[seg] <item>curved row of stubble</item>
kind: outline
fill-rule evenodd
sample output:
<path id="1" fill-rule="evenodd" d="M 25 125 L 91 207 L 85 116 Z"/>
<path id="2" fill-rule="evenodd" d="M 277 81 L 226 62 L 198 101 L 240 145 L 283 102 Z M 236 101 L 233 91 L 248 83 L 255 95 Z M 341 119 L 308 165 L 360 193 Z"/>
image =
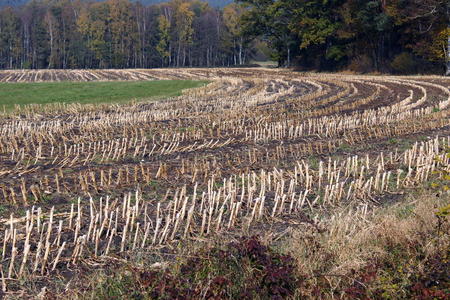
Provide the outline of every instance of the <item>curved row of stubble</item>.
<path id="1" fill-rule="evenodd" d="M 114 257 L 129 258 L 134 253 L 156 250 L 181 241 L 249 231 L 258 232 L 258 228 L 284 218 L 325 230 L 334 212 L 345 207 L 354 220 L 365 219 L 385 196 L 427 181 L 436 169 L 449 166 L 445 150 L 450 138 L 445 135 L 449 124 L 450 80 L 440 77 L 353 76 L 325 74 L 302 74 L 279 70 L 256 69 L 171 69 L 167 70 L 72 70 L 0 71 L 0 82 L 183 79 L 206 79 L 212 81 L 208 86 L 187 91 L 182 96 L 157 102 L 125 105 L 56 105 L 19 107 L 0 117 L 0 201 L 7 212 L 22 210 L 22 215 L 4 213 L 0 221 L 1 279 L 3 291 L 17 287 L 16 280 L 51 274 L 87 261 L 103 262 Z M 370 150 L 367 145 L 414 136 L 426 134 L 430 139 L 413 143 L 404 150 L 387 145 L 383 152 Z M 348 233 L 352 232 L 352 224 L 348 224 Z"/>

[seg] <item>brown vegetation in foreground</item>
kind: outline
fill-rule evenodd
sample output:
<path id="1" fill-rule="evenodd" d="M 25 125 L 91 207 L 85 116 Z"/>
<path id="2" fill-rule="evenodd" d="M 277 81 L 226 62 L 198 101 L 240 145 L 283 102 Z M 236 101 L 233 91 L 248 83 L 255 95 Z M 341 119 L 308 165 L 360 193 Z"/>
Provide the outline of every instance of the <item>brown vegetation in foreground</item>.
<path id="1" fill-rule="evenodd" d="M 318 230 L 302 225 L 290 225 L 288 234 L 269 230 L 258 237 L 244 238 L 234 237 L 229 244 L 217 241 L 199 250 L 188 248 L 180 253 L 176 261 L 167 269 L 128 266 L 97 272 L 90 282 L 89 292 L 82 296 L 104 299 L 114 298 L 193 299 L 204 297 L 211 299 L 269 299 L 273 298 L 314 299 L 344 298 L 359 299 L 446 299 L 450 286 L 448 279 L 449 255 L 449 222 L 440 223 L 436 207 L 448 203 L 448 195 L 434 194 L 429 191 L 421 191 L 408 197 L 401 202 L 373 213 L 363 219 L 354 217 L 347 211 L 336 211 L 326 230 Z M 81 297 L 75 293 L 74 298 Z"/>
<path id="2" fill-rule="evenodd" d="M 447 259 L 441 249 L 449 244 L 441 223 L 438 235 L 436 211 L 449 200 L 446 196 L 435 201 L 424 197 L 415 199 L 404 215 L 394 213 L 408 203 L 402 194 L 435 180 L 446 179 L 449 163 L 447 152 L 450 96 L 449 79 L 440 77 L 384 77 L 302 74 L 281 71 L 241 69 L 146 70 L 146 75 L 214 80 L 209 86 L 189 91 L 180 97 L 161 102 L 130 105 L 62 105 L 22 107 L 2 115 L 0 121 L 0 196 L 2 215 L 0 226 L 2 251 L 1 280 L 3 293 L 11 297 L 22 297 L 45 294 L 85 297 L 89 295 L 77 280 L 99 268 L 113 270 L 126 266 L 150 272 L 151 264 L 171 261 L 182 253 L 197 253 L 195 249 L 218 240 L 233 240 L 238 236 L 261 236 L 258 245 L 280 246 L 295 262 L 295 272 L 284 296 L 337 297 L 388 297 L 399 289 L 405 292 L 400 298 L 424 292 L 422 278 L 412 279 L 410 274 L 428 276 L 424 269 L 441 268 Z M 410 264 L 407 284 L 400 284 L 390 277 L 380 277 L 384 271 L 396 278 L 390 269 Z M 69 71 L 27 71 L 27 78 L 37 78 L 39 72 L 74 78 Z M 150 275 L 180 279 L 170 270 Z M 270 248 L 264 248 L 264 257 L 279 260 Z M 192 271 L 193 283 L 202 286 L 206 283 Z M 155 292 L 141 285 L 140 295 Z M 255 278 L 262 279 L 250 272 L 241 282 Z M 19 75 L 10 75 L 7 80 L 21 80 Z M 218 298 L 240 295 L 231 291 Z M 98 71 L 82 71 L 86 78 Z M 412 283 L 419 292 L 412 294 Z"/>

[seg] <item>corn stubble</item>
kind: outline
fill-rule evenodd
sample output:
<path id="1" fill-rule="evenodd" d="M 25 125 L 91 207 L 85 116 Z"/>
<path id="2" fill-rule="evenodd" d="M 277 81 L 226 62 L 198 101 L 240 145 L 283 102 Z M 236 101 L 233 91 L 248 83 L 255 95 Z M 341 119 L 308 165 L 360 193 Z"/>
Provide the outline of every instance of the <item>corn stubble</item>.
<path id="1" fill-rule="evenodd" d="M 212 80 L 208 86 L 188 91 L 183 96 L 154 103 L 127 105 L 70 105 L 24 106 L 3 114 L 0 121 L 0 202 L 7 207 L 24 209 L 24 215 L 11 214 L 0 219 L 2 257 L 1 282 L 4 293 L 17 288 L 16 280 L 50 275 L 88 261 L 102 262 L 119 257 L 126 259 L 135 252 L 162 248 L 183 240 L 205 239 L 231 232 L 245 232 L 286 216 L 307 215 L 317 227 L 327 228 L 329 212 L 349 207 L 353 218 L 365 219 L 386 195 L 399 194 L 405 189 L 426 183 L 438 169 L 448 169 L 449 159 L 445 151 L 450 142 L 450 137 L 438 133 L 449 125 L 450 101 L 449 80 L 441 77 L 419 77 L 357 76 L 291 73 L 286 71 L 233 69 L 189 69 L 185 70 L 75 71 L 50 70 L 36 71 L 0 71 L 0 82 L 44 81 L 47 77 L 62 80 L 138 80 L 183 78 Z M 419 134 L 429 134 L 428 140 L 413 142 L 408 149 L 389 149 L 385 152 L 356 150 L 358 146 Z M 52 197 L 65 199 L 64 205 L 52 203 Z"/>

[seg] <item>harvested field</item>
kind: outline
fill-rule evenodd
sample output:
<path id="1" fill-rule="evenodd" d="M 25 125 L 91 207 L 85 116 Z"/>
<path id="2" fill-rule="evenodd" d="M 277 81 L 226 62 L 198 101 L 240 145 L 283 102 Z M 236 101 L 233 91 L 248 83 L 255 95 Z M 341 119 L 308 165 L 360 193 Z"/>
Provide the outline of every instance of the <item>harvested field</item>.
<path id="1" fill-rule="evenodd" d="M 47 82 L 70 81 L 84 82 L 97 81 L 120 81 L 155 80 L 188 79 L 198 78 L 195 71 L 187 71 L 170 69 L 164 70 L 133 69 L 123 70 L 114 69 L 96 70 L 55 70 L 50 69 L 46 70 L 10 70 L 0 71 L 0 82 Z M 206 75 L 210 72 L 201 72 L 202 76 Z"/>
<path id="2" fill-rule="evenodd" d="M 168 70 L 84 70 L 0 71 L 0 82 L 183 79 L 210 80 L 210 85 L 186 91 L 183 96 L 157 102 L 128 105 L 37 105 L 21 107 L 0 116 L 0 202 L 1 206 L 0 241 L 2 249 L 2 291 L 13 295 L 25 290 L 21 279 L 36 280 L 38 286 L 47 285 L 48 276 L 64 274 L 66 282 L 76 269 L 130 261 L 139 253 L 172 253 L 180 242 L 205 240 L 242 233 L 261 234 L 268 232 L 280 235 L 292 225 L 325 230 L 334 217 L 333 213 L 345 208 L 352 220 L 364 220 L 378 207 L 395 201 L 404 191 L 427 183 L 436 171 L 450 166 L 446 148 L 450 141 L 450 79 L 441 77 L 354 76 L 323 74 L 301 74 L 281 70 L 251 69 L 172 69 Z M 346 231 L 349 236 L 355 231 L 350 220 Z"/>

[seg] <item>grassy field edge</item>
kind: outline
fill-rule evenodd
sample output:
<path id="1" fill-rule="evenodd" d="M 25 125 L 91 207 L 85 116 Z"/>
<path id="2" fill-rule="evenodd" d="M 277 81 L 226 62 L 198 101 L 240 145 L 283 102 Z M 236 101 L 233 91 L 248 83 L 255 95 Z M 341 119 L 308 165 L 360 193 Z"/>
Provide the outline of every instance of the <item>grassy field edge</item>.
<path id="1" fill-rule="evenodd" d="M 28 83 L 0 83 L 0 106 L 9 109 L 17 105 L 38 104 L 71 103 L 90 104 L 113 103 L 124 103 L 134 101 L 141 101 L 158 99 L 168 97 L 180 96 L 183 90 L 200 87 L 206 85 L 209 81 L 187 80 L 157 80 L 153 81 L 119 81 L 97 82 L 50 82 Z"/>

